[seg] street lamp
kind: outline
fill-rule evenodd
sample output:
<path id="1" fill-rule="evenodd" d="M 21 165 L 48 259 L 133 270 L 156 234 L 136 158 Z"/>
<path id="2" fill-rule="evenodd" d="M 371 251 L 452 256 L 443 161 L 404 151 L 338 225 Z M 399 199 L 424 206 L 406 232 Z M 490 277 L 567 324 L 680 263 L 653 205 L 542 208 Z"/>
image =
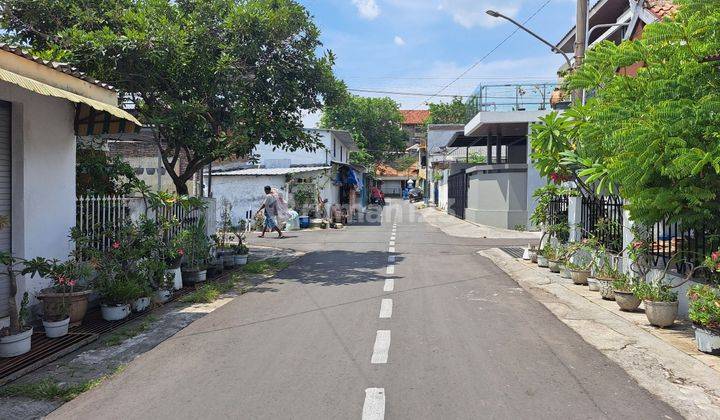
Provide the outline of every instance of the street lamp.
<path id="1" fill-rule="evenodd" d="M 573 67 L 570 59 L 566 53 L 561 50 L 551 43 L 547 41 L 520 23 L 513 19 L 503 14 L 493 10 L 486 10 L 487 14 L 495 18 L 501 18 L 506 20 L 512 23 L 521 29 L 534 37 L 551 48 L 551 50 L 562 55 L 566 61 L 570 69 Z"/>

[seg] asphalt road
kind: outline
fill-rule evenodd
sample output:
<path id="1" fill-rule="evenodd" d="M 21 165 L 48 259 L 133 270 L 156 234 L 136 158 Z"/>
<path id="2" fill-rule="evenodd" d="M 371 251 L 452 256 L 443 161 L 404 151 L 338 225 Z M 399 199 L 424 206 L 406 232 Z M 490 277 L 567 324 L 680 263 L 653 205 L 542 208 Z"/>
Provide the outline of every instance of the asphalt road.
<path id="1" fill-rule="evenodd" d="M 78 419 L 383 419 L 453 419 L 508 418 L 516 419 L 681 418 L 677 413 L 638 386 L 626 373 L 569 329 L 495 266 L 475 253 L 480 249 L 519 241 L 452 238 L 416 219 L 409 205 L 386 209 L 382 221 L 335 231 L 293 233 L 288 240 L 264 239 L 264 244 L 308 251 L 307 255 L 272 281 L 218 309 L 131 363 L 122 374 L 55 411 L 49 418 Z M 390 253 L 393 222 L 397 223 L 394 253 Z"/>

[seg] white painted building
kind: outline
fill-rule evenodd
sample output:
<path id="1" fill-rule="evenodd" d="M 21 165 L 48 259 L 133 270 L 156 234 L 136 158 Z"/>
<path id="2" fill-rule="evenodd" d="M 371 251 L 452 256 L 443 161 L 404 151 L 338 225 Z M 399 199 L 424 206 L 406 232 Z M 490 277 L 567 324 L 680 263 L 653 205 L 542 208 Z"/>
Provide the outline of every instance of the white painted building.
<path id="1" fill-rule="evenodd" d="M 270 186 L 279 190 L 284 196 L 289 205 L 294 205 L 293 194 L 295 189 L 310 183 L 315 184 L 321 199 L 326 200 L 325 214 L 330 215 L 330 207 L 334 204 L 346 204 L 352 194 L 358 209 L 363 203 L 360 192 L 338 181 L 338 172 L 353 170 L 361 180 L 364 170 L 349 164 L 350 153 L 359 150 L 349 132 L 337 130 L 305 129 L 318 135 L 322 146 L 314 151 L 305 150 L 287 151 L 261 142 L 252 153 L 258 157 L 258 165 L 226 163 L 218 169 L 213 169 L 211 179 L 205 179 L 205 186 L 210 185 L 212 195 L 217 201 L 219 207 L 224 199 L 232 203 L 232 218 L 234 223 L 247 217 L 252 217 L 260 206 L 264 197 L 264 186 Z M 222 212 L 218 207 L 218 216 Z"/>
<path id="2" fill-rule="evenodd" d="M 0 249 L 12 252 L 16 257 L 25 258 L 41 257 L 66 259 L 72 247 L 68 235 L 76 220 L 76 193 L 75 189 L 76 135 L 126 132 L 134 131 L 139 124 L 131 115 L 117 107 L 118 93 L 100 82 L 87 77 L 68 66 L 44 61 L 31 56 L 16 48 L 0 43 L 0 215 L 10 217 L 10 227 L 0 230 Z M 18 278 L 19 300 L 25 291 L 31 294 L 48 285 L 47 281 L 36 278 Z M 0 276 L 0 323 L 7 323 L 9 284 L 5 276 Z"/>

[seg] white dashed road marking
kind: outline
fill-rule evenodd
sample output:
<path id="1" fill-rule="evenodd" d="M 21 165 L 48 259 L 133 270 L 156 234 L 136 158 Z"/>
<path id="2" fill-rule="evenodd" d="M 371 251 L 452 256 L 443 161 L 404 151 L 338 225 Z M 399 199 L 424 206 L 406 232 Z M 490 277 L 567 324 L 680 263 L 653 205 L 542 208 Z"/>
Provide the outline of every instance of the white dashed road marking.
<path id="1" fill-rule="evenodd" d="M 394 241 L 390 241 L 389 244 L 390 246 L 394 246 L 395 245 L 395 241 L 393 240 Z"/>
<path id="2" fill-rule="evenodd" d="M 389 265 L 386 270 L 386 274 L 390 275 L 394 274 L 395 270 L 394 265 Z"/>
<path id="3" fill-rule="evenodd" d="M 384 289 L 385 292 L 392 292 L 394 289 L 394 280 L 393 278 L 389 278 L 385 280 Z"/>
<path id="4" fill-rule="evenodd" d="M 394 253 L 395 251 L 395 247 L 389 247 L 389 252 Z"/>
<path id="5" fill-rule="evenodd" d="M 379 318 L 383 319 L 387 319 L 391 318 L 393 309 L 393 300 L 391 299 L 382 299 L 381 303 L 381 307 L 380 311 Z"/>
<path id="6" fill-rule="evenodd" d="M 372 356 L 371 361 L 372 364 L 383 364 L 387 363 L 388 359 L 390 345 L 391 339 L 391 330 L 378 330 L 377 333 Z"/>
<path id="7" fill-rule="evenodd" d="M 363 407 L 362 420 L 384 420 L 385 416 L 385 392 L 384 388 L 369 388 L 365 390 L 365 399 Z"/>

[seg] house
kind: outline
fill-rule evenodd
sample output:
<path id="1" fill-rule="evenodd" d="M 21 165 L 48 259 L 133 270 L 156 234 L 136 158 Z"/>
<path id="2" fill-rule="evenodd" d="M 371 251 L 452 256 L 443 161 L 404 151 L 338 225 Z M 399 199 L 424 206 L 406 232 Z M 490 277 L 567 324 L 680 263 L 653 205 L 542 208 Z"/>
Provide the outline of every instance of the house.
<path id="1" fill-rule="evenodd" d="M 140 124 L 133 116 L 118 107 L 118 93 L 108 85 L 87 76 L 69 65 L 42 60 L 10 45 L 0 44 L 0 174 L 0 214 L 10 218 L 10 227 L 0 232 L 0 248 L 22 258 L 44 257 L 66 259 L 72 248 L 67 236 L 76 221 L 76 136 L 127 133 L 138 131 Z M 26 291 L 31 294 L 48 285 L 43 279 L 19 279 L 19 295 Z M 8 280 L 0 276 L 0 320 L 8 315 L 7 299 L 9 292 Z"/>
<path id="2" fill-rule="evenodd" d="M 399 112 L 403 115 L 402 129 L 408 134 L 408 147 L 412 147 L 413 145 L 418 144 L 425 138 L 425 123 L 430 116 L 429 110 L 402 110 Z"/>
<path id="3" fill-rule="evenodd" d="M 329 216 L 331 207 L 335 204 L 345 206 L 351 212 L 359 211 L 367 202 L 364 176 L 365 168 L 350 164 L 350 153 L 359 151 L 351 135 L 347 131 L 320 129 L 305 129 L 320 138 L 321 147 L 314 151 L 303 150 L 287 151 L 261 142 L 253 151 L 253 155 L 257 157 L 257 164 L 246 160 L 216 163 L 209 177 L 205 176 L 205 183 L 220 206 L 224 200 L 232 204 L 232 220 L 236 221 L 252 217 L 260 205 L 264 196 L 264 186 L 270 186 L 277 189 L 291 206 L 297 204 L 294 198 L 295 193 L 300 190 L 310 189 L 316 193 L 317 201 L 328 200 L 325 204 L 319 207 L 316 217 Z"/>
<path id="4" fill-rule="evenodd" d="M 401 196 L 403 191 L 410 181 L 414 183 L 417 181 L 419 171 L 417 162 L 405 170 L 400 170 L 383 163 L 376 164 L 375 176 L 374 178 L 380 186 L 380 188 L 384 195 L 389 196 Z"/>

